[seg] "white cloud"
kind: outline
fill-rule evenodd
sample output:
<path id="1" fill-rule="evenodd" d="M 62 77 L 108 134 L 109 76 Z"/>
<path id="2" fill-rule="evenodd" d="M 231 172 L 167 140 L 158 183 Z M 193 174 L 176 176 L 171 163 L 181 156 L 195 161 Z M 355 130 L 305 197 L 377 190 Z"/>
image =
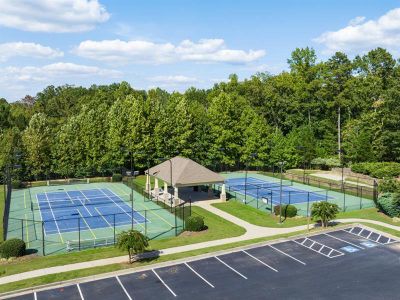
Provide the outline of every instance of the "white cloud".
<path id="1" fill-rule="evenodd" d="M 121 75 L 120 71 L 106 69 L 90 66 L 70 63 L 58 62 L 59 63 L 50 64 L 40 67 L 29 66 L 21 67 L 6 67 L 0 69 L 0 82 L 3 82 L 4 86 L 8 88 L 9 85 L 34 82 L 48 82 L 50 83 L 55 80 L 60 79 L 64 80 L 77 78 L 98 76 L 111 77 L 115 78 Z"/>
<path id="2" fill-rule="evenodd" d="M 39 32 L 78 32 L 87 31 L 93 29 L 97 23 L 105 22 L 109 19 L 109 15 L 105 8 L 96 0 L 43 0 L 39 1 L 27 0 L 0 0 L 0 25 L 7 27 L 28 31 Z"/>
<path id="3" fill-rule="evenodd" d="M 160 64 L 171 63 L 181 61 L 204 62 L 204 63 L 217 62 L 236 64 L 244 64 L 258 60 L 265 55 L 265 50 L 247 50 L 249 51 L 231 49 L 227 48 L 223 39 L 202 39 L 196 43 L 186 39 L 177 45 L 170 43 L 155 43 L 143 40 L 123 41 L 118 39 L 116 40 L 111 40 L 95 41 L 89 40 L 81 42 L 73 51 L 77 55 L 88 58 L 103 61 L 115 63 L 139 63 Z"/>
<path id="4" fill-rule="evenodd" d="M 332 53 L 336 51 L 353 52 L 369 50 L 369 49 L 377 47 L 384 47 L 393 51 L 397 50 L 400 45 L 400 8 L 396 8 L 387 12 L 387 13 L 375 20 L 365 21 L 365 17 L 358 17 L 350 21 L 349 25 L 339 30 L 335 31 L 326 32 L 314 40 L 318 43 L 323 44 L 326 48 L 326 53 Z"/>
<path id="5" fill-rule="evenodd" d="M 182 84 L 189 84 L 198 83 L 199 81 L 197 78 L 193 77 L 189 77 L 181 75 L 172 75 L 168 76 L 157 76 L 148 78 L 149 81 L 158 83 L 171 85 Z"/>
<path id="6" fill-rule="evenodd" d="M 43 58 L 49 58 L 51 59 L 63 56 L 63 52 L 49 47 L 34 43 L 16 42 L 12 42 L 10 43 L 6 43 L 0 44 L 0 62 L 4 62 L 13 57 L 22 56 L 28 57 Z"/>

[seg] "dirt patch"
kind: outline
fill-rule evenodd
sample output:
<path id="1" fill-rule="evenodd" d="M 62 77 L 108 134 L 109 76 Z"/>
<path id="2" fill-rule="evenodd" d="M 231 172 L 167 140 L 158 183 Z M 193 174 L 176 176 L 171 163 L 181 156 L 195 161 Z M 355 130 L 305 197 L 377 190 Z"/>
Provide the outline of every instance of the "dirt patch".
<path id="1" fill-rule="evenodd" d="M 3 258 L 0 261 L 0 265 L 4 265 L 9 264 L 22 262 L 26 261 L 30 261 L 39 257 L 39 255 L 35 254 L 30 254 L 21 257 L 15 258 L 15 257 L 7 259 Z"/>

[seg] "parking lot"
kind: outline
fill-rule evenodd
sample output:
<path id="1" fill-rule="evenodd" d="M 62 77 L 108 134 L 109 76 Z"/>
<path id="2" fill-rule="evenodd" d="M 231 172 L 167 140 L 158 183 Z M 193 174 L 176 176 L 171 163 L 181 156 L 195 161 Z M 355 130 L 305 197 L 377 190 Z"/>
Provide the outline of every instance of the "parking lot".
<path id="1" fill-rule="evenodd" d="M 400 274 L 400 244 L 395 240 L 387 236 L 363 227 L 351 227 L 344 229 L 256 247 L 196 260 L 189 260 L 180 264 L 92 281 L 27 294 L 9 299 L 97 299 L 185 299 L 270 299 L 278 297 L 285 299 L 398 299 L 400 292 L 398 281 Z"/>

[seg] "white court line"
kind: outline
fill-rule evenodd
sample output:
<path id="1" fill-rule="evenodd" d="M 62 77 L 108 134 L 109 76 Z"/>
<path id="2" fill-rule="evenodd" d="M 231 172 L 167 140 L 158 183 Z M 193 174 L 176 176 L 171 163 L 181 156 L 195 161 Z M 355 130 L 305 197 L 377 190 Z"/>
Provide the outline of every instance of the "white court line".
<path id="1" fill-rule="evenodd" d="M 256 257 L 247 252 L 248 251 L 242 250 L 242 252 L 243 252 L 249 256 L 256 260 L 267 267 L 276 272 L 277 272 L 279 271 L 269 265 L 262 261 Z"/>
<path id="2" fill-rule="evenodd" d="M 215 258 L 227 267 L 240 276 L 245 279 L 249 279 L 248 278 L 229 265 L 216 256 L 215 257 Z"/>
<path id="3" fill-rule="evenodd" d="M 133 300 L 129 294 L 120 280 L 118 276 L 116 276 L 116 278 L 122 288 L 129 300 Z"/>
<path id="4" fill-rule="evenodd" d="M 138 224 L 138 223 L 135 218 L 132 218 L 132 215 L 127 212 L 116 202 L 109 196 L 100 189 L 97 189 L 100 191 L 110 200 L 117 206 L 127 215 L 137 224 Z"/>
<path id="5" fill-rule="evenodd" d="M 93 217 L 92 213 L 90 212 L 86 206 L 82 201 L 79 197 L 78 199 L 75 199 L 79 201 L 89 214 L 89 215 Z M 74 206 L 76 207 L 75 203 L 72 201 L 74 201 L 69 194 L 67 190 L 66 193 Z M 79 192 L 83 195 L 84 195 L 85 198 L 87 199 L 86 197 L 80 190 Z M 77 208 L 76 208 L 77 210 L 79 209 Z"/>
<path id="6" fill-rule="evenodd" d="M 145 220 L 146 218 L 139 212 L 134 209 L 132 205 L 131 210 L 132 208 L 133 212 L 139 215 Z M 107 190 L 113 195 L 115 196 L 113 197 L 117 197 L 121 199 L 121 197 L 120 196 L 116 194 L 108 188 L 105 189 Z M 124 202 L 127 206 L 128 205 L 129 208 L 130 206 L 124 201 Z M 147 223 L 150 223 L 150 220 L 147 220 Z M 131 195 L 129 194 L 124 194 L 127 195 Z"/>
<path id="7" fill-rule="evenodd" d="M 188 264 L 185 262 L 184 264 L 192 271 L 200 278 L 210 286 L 213 288 L 215 288 L 214 285 L 213 285 L 202 276 L 196 271 Z"/>
<path id="8" fill-rule="evenodd" d="M 298 262 L 304 265 L 306 265 L 306 263 L 286 253 L 278 249 L 271 245 L 268 246 L 275 250 L 279 252 L 284 255 L 285 255 Z"/>
<path id="9" fill-rule="evenodd" d="M 79 284 L 77 284 L 78 291 L 82 300 L 84 300 L 84 296 L 83 295 Z"/>
<path id="10" fill-rule="evenodd" d="M 153 268 L 152 271 L 157 277 L 161 282 L 171 293 L 174 297 L 178 297 L 177 296 L 174 292 L 164 281 L 156 272 Z"/>
<path id="11" fill-rule="evenodd" d="M 334 236 L 327 233 L 324 234 L 330 237 L 343 242 L 353 246 L 360 249 L 365 249 L 362 247 L 352 243 L 340 238 Z"/>
<path id="12" fill-rule="evenodd" d="M 61 242 L 64 243 L 64 241 L 61 234 L 58 224 L 57 220 L 56 219 L 52 208 L 46 192 L 45 191 L 45 196 L 47 201 L 49 205 L 50 210 L 53 217 L 53 219 L 56 225 L 57 230 L 59 234 Z"/>

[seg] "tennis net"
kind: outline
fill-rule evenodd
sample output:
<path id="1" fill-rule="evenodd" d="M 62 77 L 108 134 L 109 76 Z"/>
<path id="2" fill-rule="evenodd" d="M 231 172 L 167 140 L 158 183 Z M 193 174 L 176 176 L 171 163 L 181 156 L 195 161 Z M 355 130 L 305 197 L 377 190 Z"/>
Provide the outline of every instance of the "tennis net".
<path id="1" fill-rule="evenodd" d="M 281 187 L 292 186 L 293 182 L 289 180 L 284 180 L 283 179 L 282 184 L 279 182 L 275 182 L 259 184 L 252 183 L 242 184 L 232 185 L 228 185 L 228 191 L 230 191 L 243 192 L 244 190 L 261 189 L 275 189 Z"/>

